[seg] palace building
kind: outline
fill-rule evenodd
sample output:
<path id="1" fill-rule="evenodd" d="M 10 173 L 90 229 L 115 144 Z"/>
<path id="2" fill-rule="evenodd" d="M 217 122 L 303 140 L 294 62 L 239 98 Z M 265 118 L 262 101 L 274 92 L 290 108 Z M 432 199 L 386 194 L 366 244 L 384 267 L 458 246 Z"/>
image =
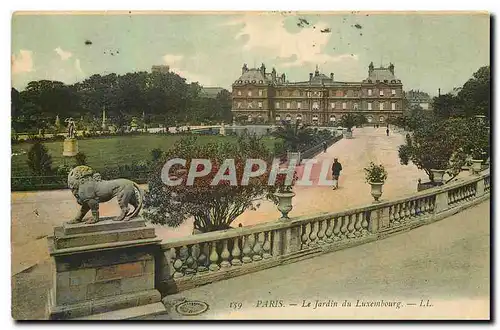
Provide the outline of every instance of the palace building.
<path id="1" fill-rule="evenodd" d="M 367 78 L 360 82 L 346 82 L 336 81 L 333 72 L 328 76 L 320 72 L 317 66 L 315 72 L 309 74 L 309 79 L 305 81 L 293 82 L 288 81 L 284 73 L 279 75 L 274 68 L 268 73 L 264 64 L 259 68 L 248 68 L 246 64 L 243 65 L 241 75 L 232 85 L 232 110 L 234 118 L 251 122 L 267 122 L 272 123 L 284 120 L 292 121 L 299 120 L 306 124 L 319 125 L 332 125 L 343 116 L 349 113 L 365 115 L 369 123 L 385 123 L 388 117 L 399 116 L 403 114 L 403 86 L 400 80 L 395 76 L 393 63 L 386 67 L 375 68 L 370 62 Z"/>

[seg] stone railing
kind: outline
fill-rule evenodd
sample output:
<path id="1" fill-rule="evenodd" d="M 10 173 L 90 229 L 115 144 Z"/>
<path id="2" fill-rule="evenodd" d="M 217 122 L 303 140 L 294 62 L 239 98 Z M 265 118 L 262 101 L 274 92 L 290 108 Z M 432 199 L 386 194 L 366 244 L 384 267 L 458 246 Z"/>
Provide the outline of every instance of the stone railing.
<path id="1" fill-rule="evenodd" d="M 163 241 L 157 261 L 156 287 L 164 294 L 169 294 L 212 282 L 307 258 L 324 253 L 362 244 L 389 236 L 398 232 L 410 230 L 446 217 L 489 198 L 490 182 L 489 170 L 447 185 L 426 190 L 407 197 L 334 213 L 324 213 L 319 215 L 294 218 L 285 221 L 281 220 L 250 226 Z"/>

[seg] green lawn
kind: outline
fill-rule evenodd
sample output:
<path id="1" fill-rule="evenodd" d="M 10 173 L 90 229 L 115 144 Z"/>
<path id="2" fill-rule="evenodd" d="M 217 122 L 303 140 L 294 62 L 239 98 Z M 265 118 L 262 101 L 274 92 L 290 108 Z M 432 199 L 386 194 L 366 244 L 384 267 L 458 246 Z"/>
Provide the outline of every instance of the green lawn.
<path id="1" fill-rule="evenodd" d="M 134 163 L 143 160 L 151 160 L 150 153 L 152 149 L 159 148 L 163 150 L 167 150 L 178 140 L 183 136 L 169 135 L 152 135 L 110 137 L 78 140 L 79 151 L 85 153 L 88 165 L 96 169 L 101 169 L 107 166 L 114 166 Z M 11 156 L 12 172 L 12 176 L 26 176 L 30 175 L 29 169 L 27 165 L 27 155 L 25 152 L 23 155 Z M 63 147 L 63 141 L 44 143 L 52 157 L 53 163 L 53 168 L 65 163 L 62 155 Z M 212 136 L 204 135 L 198 137 L 198 143 L 207 143 L 221 141 L 237 141 L 236 137 L 228 136 Z M 20 153 L 23 149 L 26 153 L 31 146 L 31 142 L 12 145 L 12 153 Z M 272 150 L 274 146 L 274 139 L 270 137 L 264 137 L 263 141 L 268 148 Z"/>

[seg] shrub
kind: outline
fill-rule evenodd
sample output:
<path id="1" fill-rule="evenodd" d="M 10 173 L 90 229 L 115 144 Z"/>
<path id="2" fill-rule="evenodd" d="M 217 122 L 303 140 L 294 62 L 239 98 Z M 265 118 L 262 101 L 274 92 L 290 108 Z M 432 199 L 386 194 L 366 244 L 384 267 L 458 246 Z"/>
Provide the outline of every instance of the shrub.
<path id="1" fill-rule="evenodd" d="M 372 162 L 371 161 L 368 167 L 364 168 L 366 181 L 368 183 L 384 183 L 387 178 L 388 175 L 383 165 L 382 164 L 378 165 L 377 165 Z"/>
<path id="2" fill-rule="evenodd" d="M 33 145 L 28 152 L 28 158 L 27 163 L 32 173 L 37 176 L 50 175 L 52 172 L 52 159 L 47 149 L 40 141 L 36 141 Z"/>
<path id="3" fill-rule="evenodd" d="M 151 156 L 152 160 L 156 162 L 156 161 L 160 159 L 163 153 L 163 151 L 161 149 L 157 148 L 151 150 Z"/>
<path id="4" fill-rule="evenodd" d="M 87 157 L 86 156 L 83 152 L 78 152 L 75 156 L 76 166 L 85 165 L 87 165 L 86 160 Z"/>

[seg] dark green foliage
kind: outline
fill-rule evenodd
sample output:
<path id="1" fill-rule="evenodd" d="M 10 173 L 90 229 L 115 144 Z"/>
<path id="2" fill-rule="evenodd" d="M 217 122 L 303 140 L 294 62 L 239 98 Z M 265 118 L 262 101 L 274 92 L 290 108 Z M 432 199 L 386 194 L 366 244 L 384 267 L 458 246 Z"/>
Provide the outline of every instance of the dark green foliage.
<path id="1" fill-rule="evenodd" d="M 87 159 L 86 155 L 82 152 L 78 152 L 75 156 L 76 166 L 85 165 L 87 164 L 86 159 Z"/>
<path id="2" fill-rule="evenodd" d="M 33 145 L 28 152 L 28 158 L 27 163 L 30 170 L 33 175 L 37 176 L 50 175 L 52 172 L 52 159 L 45 146 L 39 141 L 36 141 Z"/>

